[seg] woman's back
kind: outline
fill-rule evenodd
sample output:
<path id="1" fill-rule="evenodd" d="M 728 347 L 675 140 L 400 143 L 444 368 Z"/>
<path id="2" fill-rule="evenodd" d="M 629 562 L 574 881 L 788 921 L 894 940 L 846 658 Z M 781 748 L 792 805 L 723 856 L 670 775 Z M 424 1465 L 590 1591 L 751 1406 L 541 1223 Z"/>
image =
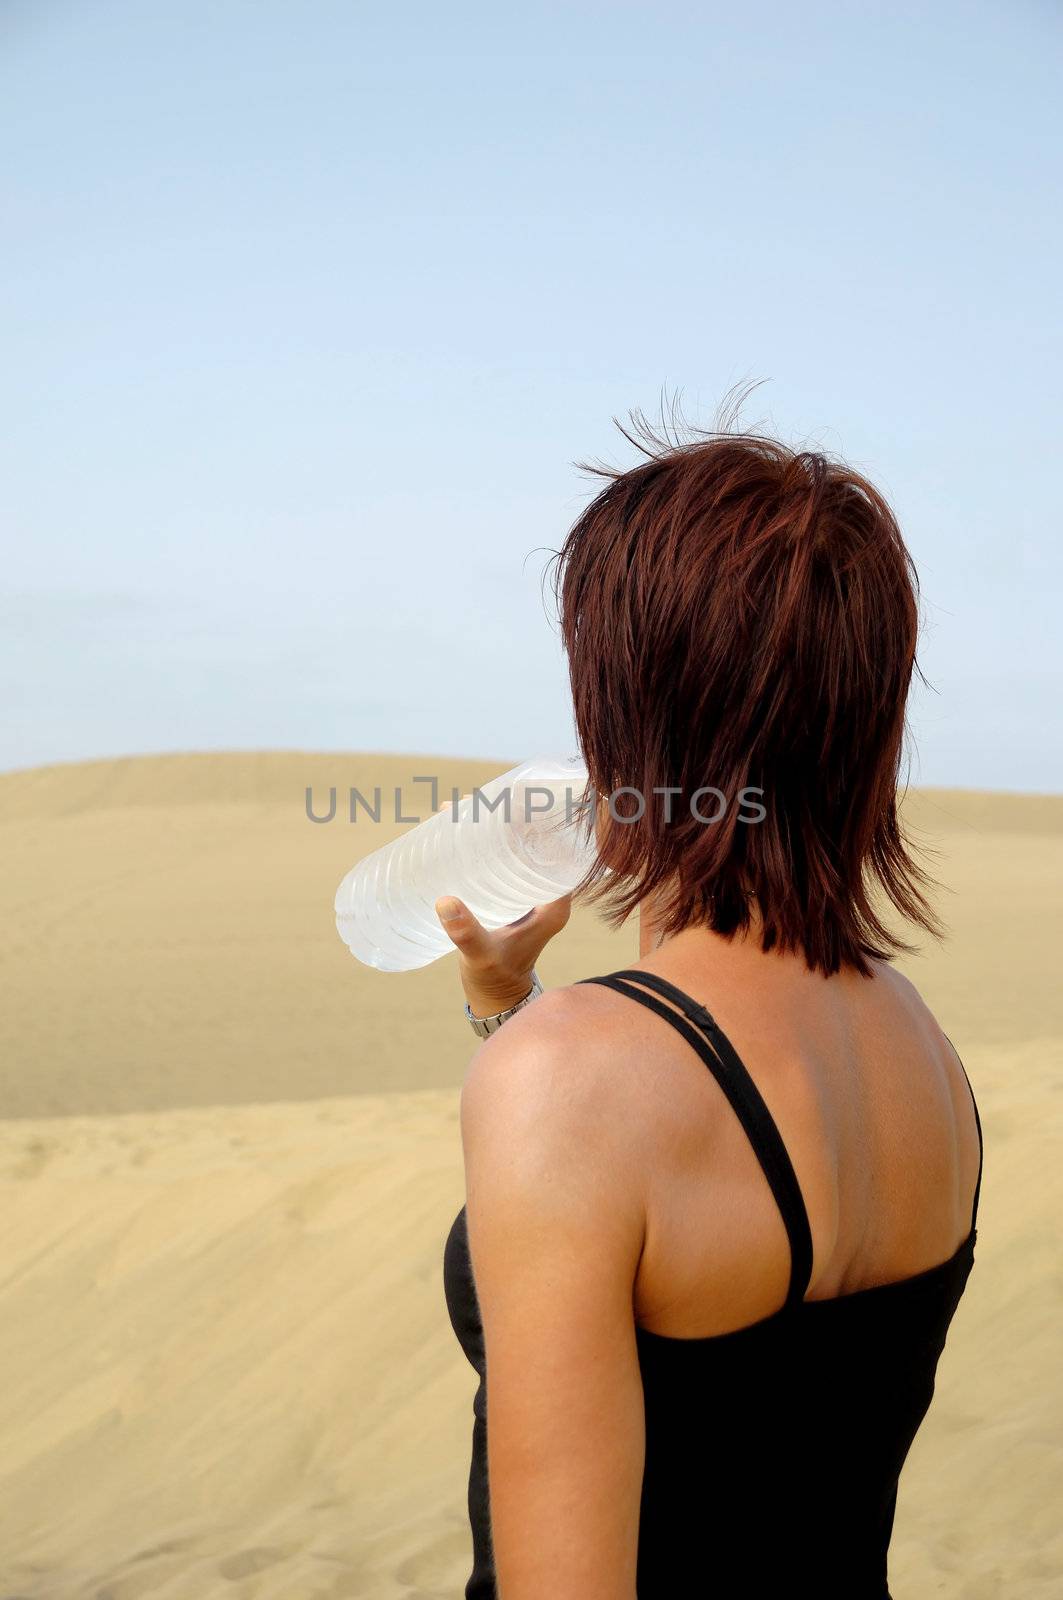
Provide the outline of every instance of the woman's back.
<path id="1" fill-rule="evenodd" d="M 980 1137 L 970 1090 L 960 1060 L 912 985 L 887 964 L 877 963 L 870 979 L 846 969 L 828 979 L 809 971 L 799 957 L 765 955 L 750 937 L 731 940 L 691 928 L 640 963 L 638 969 L 659 974 L 705 1006 L 737 1052 L 771 1114 L 796 1173 L 812 1234 L 813 1260 L 807 1299 L 826 1299 L 912 1276 L 949 1258 L 969 1234 L 980 1161 Z M 673 1337 L 699 1337 L 740 1328 L 775 1310 L 785 1298 L 791 1256 L 783 1220 L 747 1134 L 687 1041 L 654 1014 L 600 988 L 582 1005 L 577 1031 L 607 1057 L 613 1084 L 645 1131 L 648 1231 L 635 1292 L 638 1324 Z"/>
<path id="2" fill-rule="evenodd" d="M 901 1466 L 932 1397 L 937 1360 L 972 1264 L 981 1140 L 973 1098 L 959 1061 L 910 985 L 882 965 L 869 977 L 815 976 L 795 960 L 762 954 L 752 943 L 689 930 L 634 968 L 586 981 L 553 998 L 566 1010 L 575 1070 L 590 1070 L 603 1085 L 602 1115 L 623 1116 L 641 1129 L 632 1178 L 645 1192 L 645 1241 L 635 1285 L 633 1311 L 645 1402 L 646 1448 L 638 1543 L 638 1600 L 715 1590 L 767 1598 L 799 1584 L 825 1598 L 888 1600 L 886 1562 Z M 483 1346 L 462 1213 L 447 1240 L 446 1283 L 452 1322 L 481 1380 L 469 1491 L 477 1562 L 467 1594 L 492 1595 Z"/>

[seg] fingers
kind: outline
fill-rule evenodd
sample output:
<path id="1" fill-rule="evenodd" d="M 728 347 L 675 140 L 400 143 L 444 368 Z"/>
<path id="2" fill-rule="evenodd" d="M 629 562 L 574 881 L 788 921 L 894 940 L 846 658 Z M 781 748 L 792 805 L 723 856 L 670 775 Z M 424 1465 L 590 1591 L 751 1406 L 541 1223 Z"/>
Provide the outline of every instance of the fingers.
<path id="1" fill-rule="evenodd" d="M 487 932 L 461 900 L 453 896 L 442 896 L 435 903 L 435 911 L 445 931 L 459 950 L 468 956 L 473 957 L 484 952 L 488 937 Z"/>
<path id="2" fill-rule="evenodd" d="M 528 922 L 533 925 L 547 938 L 552 937 L 566 925 L 570 917 L 572 905 L 572 894 L 566 894 L 558 899 L 536 907 L 528 915 Z"/>
<path id="3" fill-rule="evenodd" d="M 464 903 L 456 896 L 443 896 L 435 901 L 435 911 L 447 934 L 459 949 L 470 955 L 486 952 L 491 937 Z M 567 894 L 553 901 L 534 907 L 497 932 L 519 929 L 541 933 L 544 942 L 562 929 L 568 922 L 571 914 L 572 894 Z"/>

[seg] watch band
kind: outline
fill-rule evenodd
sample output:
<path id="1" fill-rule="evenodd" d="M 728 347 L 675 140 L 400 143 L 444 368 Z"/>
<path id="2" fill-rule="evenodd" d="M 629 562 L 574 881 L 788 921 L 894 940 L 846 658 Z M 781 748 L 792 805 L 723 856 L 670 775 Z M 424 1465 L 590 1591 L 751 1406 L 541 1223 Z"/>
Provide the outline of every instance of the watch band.
<path id="1" fill-rule="evenodd" d="M 504 1022 L 543 993 L 543 989 L 533 969 L 532 976 L 532 986 L 528 994 L 513 1006 L 498 1013 L 483 1017 L 477 1017 L 472 1012 L 467 1001 L 464 1006 L 465 1016 L 478 1037 L 487 1038 L 501 1027 Z"/>

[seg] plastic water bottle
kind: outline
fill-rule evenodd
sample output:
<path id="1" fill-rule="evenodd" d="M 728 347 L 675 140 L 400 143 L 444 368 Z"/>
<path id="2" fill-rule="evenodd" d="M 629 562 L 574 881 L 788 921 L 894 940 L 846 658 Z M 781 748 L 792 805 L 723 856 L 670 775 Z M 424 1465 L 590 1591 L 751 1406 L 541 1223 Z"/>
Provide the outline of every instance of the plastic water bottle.
<path id="1" fill-rule="evenodd" d="M 486 928 L 497 928 L 574 888 L 595 856 L 594 816 L 586 767 L 579 758 L 541 755 L 485 783 L 454 805 L 449 803 L 409 831 L 362 859 L 342 880 L 335 898 L 336 927 L 355 958 L 381 971 L 405 971 L 424 966 L 455 949 L 434 911 L 435 901 L 444 894 L 458 895 Z"/>

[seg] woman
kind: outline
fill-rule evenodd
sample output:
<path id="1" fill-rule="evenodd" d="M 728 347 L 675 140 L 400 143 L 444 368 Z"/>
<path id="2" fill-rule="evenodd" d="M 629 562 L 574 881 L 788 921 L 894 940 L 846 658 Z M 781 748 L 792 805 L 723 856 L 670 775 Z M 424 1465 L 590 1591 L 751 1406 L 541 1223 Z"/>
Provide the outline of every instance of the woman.
<path id="1" fill-rule="evenodd" d="M 468 1198 L 445 1246 L 445 1289 L 453 1326 L 479 1375 L 469 1493 L 475 1559 L 466 1600 L 678 1600 L 705 1594 L 761 1600 L 802 1592 L 827 1600 L 888 1600 L 887 1557 L 901 1467 L 933 1393 L 936 1364 L 973 1262 L 982 1129 L 964 1068 L 917 992 L 889 963 L 904 946 L 884 920 L 890 908 L 932 933 L 926 881 L 897 825 L 897 786 L 918 626 L 915 573 L 889 506 L 865 479 L 833 461 L 749 434 L 650 441 L 643 464 L 610 477 L 559 551 L 557 590 L 580 744 L 598 797 L 597 862 L 575 893 L 604 907 L 614 927 L 639 909 L 640 957 L 629 969 L 539 994 L 533 963 L 569 917 L 568 896 L 490 934 L 450 896 L 436 906 L 458 950 L 468 1012 L 489 1035 L 470 1065 L 460 1103 Z"/>

